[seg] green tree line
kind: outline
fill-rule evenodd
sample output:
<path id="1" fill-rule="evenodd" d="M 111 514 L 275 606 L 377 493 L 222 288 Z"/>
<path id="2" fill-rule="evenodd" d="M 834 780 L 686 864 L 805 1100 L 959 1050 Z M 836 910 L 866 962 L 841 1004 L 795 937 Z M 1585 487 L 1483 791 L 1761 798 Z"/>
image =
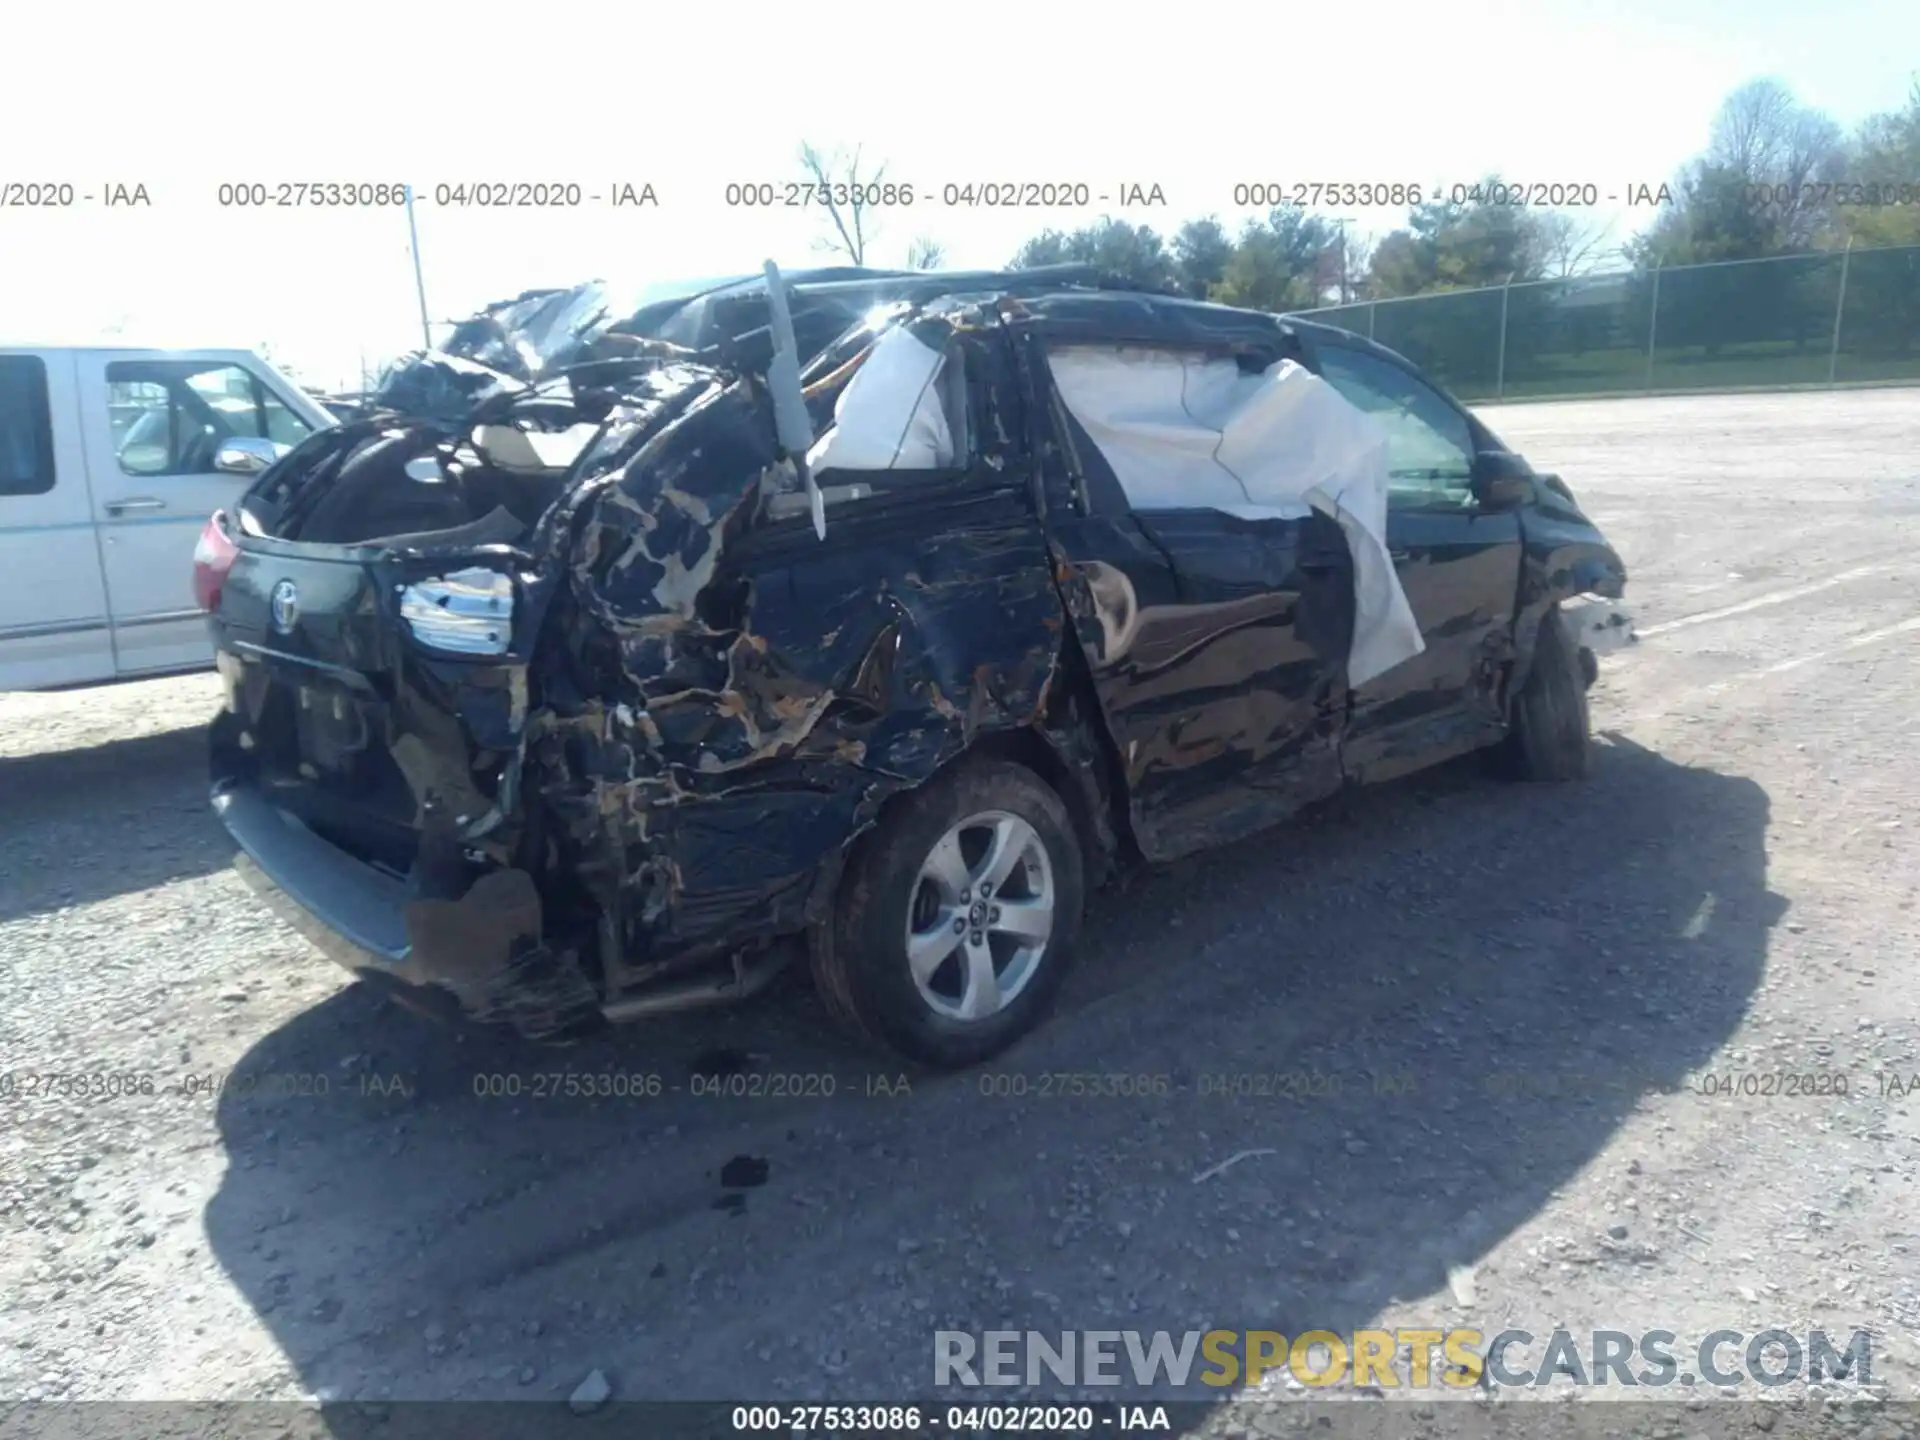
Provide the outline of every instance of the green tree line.
<path id="1" fill-rule="evenodd" d="M 1647 384 L 1657 359 L 1664 386 L 1756 379 L 1816 383 L 1837 374 L 1836 323 L 1852 378 L 1908 377 L 1920 363 L 1920 82 L 1918 77 L 1903 107 L 1872 116 L 1848 133 L 1773 78 L 1749 81 L 1724 98 L 1701 150 L 1674 175 L 1632 197 L 1640 206 L 1653 199 L 1652 222 L 1622 243 L 1591 210 L 1543 210 L 1500 202 L 1502 177 L 1489 174 L 1459 202 L 1445 196 L 1412 207 L 1404 224 L 1369 242 L 1335 219 L 1295 207 L 1279 207 L 1230 231 L 1215 215 L 1188 221 L 1168 234 L 1110 217 L 1075 230 L 1047 229 L 1029 239 L 1011 260 L 1016 268 L 1071 261 L 1097 264 L 1147 286 L 1206 300 L 1280 312 L 1349 305 L 1334 321 L 1367 330 L 1471 394 L 1631 389 Z M 1405 306 L 1366 303 L 1415 297 L 1448 297 Z"/>
<path id="2" fill-rule="evenodd" d="M 1606 233 L 1581 211 L 1537 209 L 1495 202 L 1502 177 L 1489 174 L 1464 204 L 1443 198 L 1412 207 L 1406 224 L 1368 243 L 1335 220 L 1297 207 L 1279 207 L 1231 231 L 1214 215 L 1188 221 L 1170 234 L 1109 217 L 1075 230 L 1046 229 L 1023 244 L 1011 262 L 1017 268 L 1064 262 L 1098 263 L 1143 284 L 1202 299 L 1276 311 L 1576 276 L 1604 267 L 1634 269 L 1822 252 L 1846 246 L 1920 245 L 1920 78 L 1902 109 L 1872 116 L 1847 136 L 1829 116 L 1800 104 L 1779 80 L 1759 79 L 1742 86 L 1723 101 L 1703 150 L 1664 185 L 1651 224 L 1622 245 L 1608 245 Z M 1905 204 L 1864 204 L 1873 185 L 1906 196 Z"/>

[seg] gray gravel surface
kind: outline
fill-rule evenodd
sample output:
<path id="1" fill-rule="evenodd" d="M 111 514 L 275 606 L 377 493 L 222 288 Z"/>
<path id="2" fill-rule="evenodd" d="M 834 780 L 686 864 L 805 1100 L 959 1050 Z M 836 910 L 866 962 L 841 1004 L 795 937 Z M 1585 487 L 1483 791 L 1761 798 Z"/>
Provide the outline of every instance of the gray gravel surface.
<path id="1" fill-rule="evenodd" d="M 597 1371 L 614 1397 L 894 1398 L 930 1392 L 934 1330 L 1434 1327 L 1711 1330 L 1872 1330 L 1874 1393 L 1913 1400 L 1920 1371 L 1920 1093 L 1920 1004 L 1915 990 L 1920 586 L 1920 391 L 1513 406 L 1486 415 L 1539 465 L 1560 471 L 1627 558 L 1643 641 L 1602 665 L 1595 777 L 1571 788 L 1499 785 L 1469 762 L 1343 799 L 1274 834 L 1099 895 L 1061 1014 L 983 1072 L 910 1081 L 842 1044 L 798 981 L 738 1011 L 651 1023 L 557 1053 L 442 1028 L 367 995 L 265 916 L 244 890 L 203 800 L 202 728 L 215 692 L 210 676 L 0 700 L 0 1050 L 14 1090 L 0 1111 L 0 1397 L 137 1398 L 594 1398 Z M 1701 1075 L 1843 1074 L 1846 1095 L 1699 1094 Z M 116 1076 L 153 1092 L 108 1097 L 22 1091 L 34 1075 Z M 1076 1095 L 1066 1076 L 1150 1076 L 1144 1096 Z M 631 1098 L 570 1097 L 554 1072 L 615 1076 Z"/>

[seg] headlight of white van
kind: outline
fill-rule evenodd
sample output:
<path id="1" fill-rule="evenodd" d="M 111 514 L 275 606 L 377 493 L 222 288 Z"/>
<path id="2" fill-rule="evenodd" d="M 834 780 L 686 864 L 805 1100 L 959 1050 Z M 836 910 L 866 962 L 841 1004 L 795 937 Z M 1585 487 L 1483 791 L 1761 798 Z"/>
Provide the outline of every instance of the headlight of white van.
<path id="1" fill-rule="evenodd" d="M 474 568 L 404 586 L 401 595 L 401 614 L 415 638 L 425 645 L 445 652 L 491 655 L 504 654 L 510 646 L 514 598 L 510 577 L 485 568 Z"/>

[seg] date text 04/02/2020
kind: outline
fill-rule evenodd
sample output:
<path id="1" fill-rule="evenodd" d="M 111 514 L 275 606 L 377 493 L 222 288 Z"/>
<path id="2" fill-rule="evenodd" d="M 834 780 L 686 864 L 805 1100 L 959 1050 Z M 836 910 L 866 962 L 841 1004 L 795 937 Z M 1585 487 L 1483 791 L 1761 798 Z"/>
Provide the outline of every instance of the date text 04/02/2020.
<path id="1" fill-rule="evenodd" d="M 735 1433 L 918 1435 L 929 1434 L 1029 1433 L 1082 1435 L 1100 1430 L 1170 1432 L 1173 1426 L 1167 1406 L 1102 1403 L 1055 1405 L 840 1405 L 790 1404 L 734 1406 L 730 1417 Z"/>

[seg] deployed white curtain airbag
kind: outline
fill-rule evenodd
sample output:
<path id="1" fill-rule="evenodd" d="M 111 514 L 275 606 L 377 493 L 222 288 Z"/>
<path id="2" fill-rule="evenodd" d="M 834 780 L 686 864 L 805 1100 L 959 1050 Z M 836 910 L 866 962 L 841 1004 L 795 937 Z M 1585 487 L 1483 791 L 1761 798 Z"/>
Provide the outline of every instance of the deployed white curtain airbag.
<path id="1" fill-rule="evenodd" d="M 815 444 L 806 456 L 809 471 L 841 470 L 936 469 L 953 465 L 954 448 L 937 386 L 946 357 L 922 342 L 903 326 L 886 330 L 836 400 L 834 425 Z"/>
<path id="2" fill-rule="evenodd" d="M 1317 508 L 1339 523 L 1353 558 L 1356 614 L 1348 661 L 1348 683 L 1356 688 L 1425 649 L 1419 629 L 1395 572 L 1386 543 L 1388 469 L 1386 433 L 1320 378 L 1288 359 L 1256 374 L 1244 373 L 1235 361 L 1129 347 L 1075 346 L 1049 350 L 1049 361 L 1061 398 L 1097 446 L 1135 509 L 1212 508 L 1249 518 L 1301 518 Z"/>

